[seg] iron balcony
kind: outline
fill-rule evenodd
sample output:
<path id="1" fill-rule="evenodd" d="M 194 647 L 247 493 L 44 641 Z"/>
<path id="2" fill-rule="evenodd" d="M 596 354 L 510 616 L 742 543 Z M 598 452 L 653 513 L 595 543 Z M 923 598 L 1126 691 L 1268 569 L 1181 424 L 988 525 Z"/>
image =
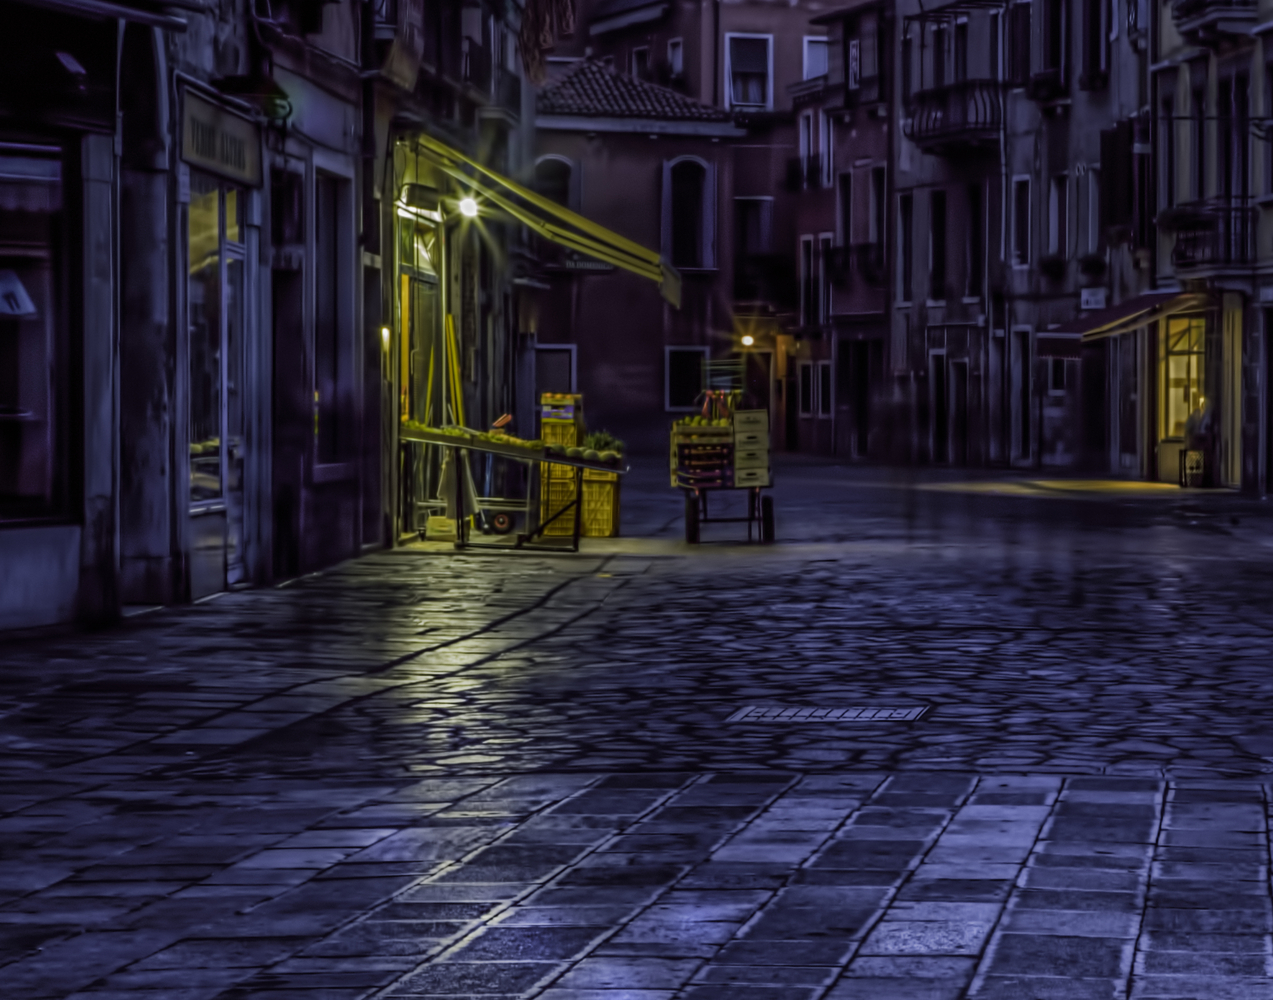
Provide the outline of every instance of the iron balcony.
<path id="1" fill-rule="evenodd" d="M 998 143 L 1003 119 L 1003 84 L 997 80 L 977 79 L 960 81 L 914 92 L 908 104 L 908 118 L 903 124 L 904 134 L 928 153 L 943 153 L 990 146 Z"/>
<path id="2" fill-rule="evenodd" d="M 1171 6 L 1171 16 L 1177 30 L 1186 40 L 1196 43 L 1209 44 L 1217 43 L 1223 36 L 1237 35 L 1246 36 L 1257 21 L 1257 0 L 1174 0 Z"/>
<path id="3" fill-rule="evenodd" d="M 1175 240 L 1172 251 L 1172 264 L 1179 271 L 1235 265 L 1247 266 L 1255 262 L 1256 211 L 1245 198 L 1221 198 L 1190 203 L 1164 213 L 1159 220 L 1160 227 L 1175 230 Z"/>

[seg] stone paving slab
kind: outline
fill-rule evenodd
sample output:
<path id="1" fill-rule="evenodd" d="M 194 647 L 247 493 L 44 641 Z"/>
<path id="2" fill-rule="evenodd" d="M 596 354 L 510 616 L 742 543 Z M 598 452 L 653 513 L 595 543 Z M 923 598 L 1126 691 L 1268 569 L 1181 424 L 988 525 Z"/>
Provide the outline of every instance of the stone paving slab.
<path id="1" fill-rule="evenodd" d="M 36 1000 L 466 997 L 563 1000 L 1085 998 L 1205 1000 L 1273 996 L 1268 807 L 1273 772 L 1266 670 L 1273 594 L 1259 538 L 1118 510 L 1112 527 L 1013 516 L 951 527 L 948 506 L 919 526 L 888 510 L 895 494 L 877 489 L 875 507 L 854 498 L 864 539 L 764 550 L 648 548 L 633 540 L 578 556 L 459 556 L 431 549 L 377 555 L 290 585 L 142 616 L 113 631 L 0 646 L 0 996 Z M 917 722 L 727 724 L 741 706 L 929 707 Z"/>

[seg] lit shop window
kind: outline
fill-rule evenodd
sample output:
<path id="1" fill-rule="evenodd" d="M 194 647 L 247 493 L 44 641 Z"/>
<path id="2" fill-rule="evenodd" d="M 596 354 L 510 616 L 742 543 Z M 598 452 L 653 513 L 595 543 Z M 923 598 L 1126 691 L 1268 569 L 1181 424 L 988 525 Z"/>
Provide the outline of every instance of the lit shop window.
<path id="1" fill-rule="evenodd" d="M 55 517 L 67 513 L 69 368 L 65 304 L 62 173 L 61 151 L 51 147 L 47 151 L 0 157 L 0 520 Z"/>

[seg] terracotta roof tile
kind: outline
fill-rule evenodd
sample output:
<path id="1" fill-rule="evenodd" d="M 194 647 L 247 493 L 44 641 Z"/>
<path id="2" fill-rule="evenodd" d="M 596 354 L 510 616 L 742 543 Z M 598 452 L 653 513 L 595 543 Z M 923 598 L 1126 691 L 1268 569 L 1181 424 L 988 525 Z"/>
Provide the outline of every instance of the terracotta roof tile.
<path id="1" fill-rule="evenodd" d="M 595 60 L 583 60 L 556 80 L 548 84 L 538 95 L 537 110 L 539 114 L 720 122 L 729 121 L 733 118 L 729 113 L 700 103 L 673 90 L 628 76 L 617 74 Z"/>

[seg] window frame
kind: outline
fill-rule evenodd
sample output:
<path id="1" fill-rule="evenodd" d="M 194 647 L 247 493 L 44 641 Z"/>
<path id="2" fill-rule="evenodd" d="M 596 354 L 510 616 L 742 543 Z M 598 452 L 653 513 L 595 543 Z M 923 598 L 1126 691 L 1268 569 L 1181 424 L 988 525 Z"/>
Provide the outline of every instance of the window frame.
<path id="1" fill-rule="evenodd" d="M 667 59 L 670 77 L 675 78 L 684 74 L 684 45 L 683 38 L 679 37 L 670 38 L 667 43 Z"/>
<path id="2" fill-rule="evenodd" d="M 806 81 L 828 75 L 829 69 L 830 38 L 825 35 L 804 35 L 802 41 L 802 80 Z M 816 74 L 810 74 L 810 42 L 823 47 L 823 72 Z"/>
<path id="3" fill-rule="evenodd" d="M 1048 359 L 1049 363 L 1047 396 L 1054 397 L 1066 395 L 1068 382 L 1068 374 L 1067 359 L 1060 357 L 1053 357 Z M 1057 372 L 1060 372 L 1060 386 L 1057 385 Z"/>
<path id="4" fill-rule="evenodd" d="M 343 370 L 348 372 L 347 385 L 343 393 L 338 389 L 338 397 L 347 401 L 338 410 L 337 419 L 345 421 L 348 427 L 340 439 L 346 444 L 334 458 L 323 459 L 318 433 L 314 435 L 313 448 L 315 481 L 332 481 L 353 476 L 356 470 L 358 440 L 357 416 L 358 402 L 357 397 L 360 375 L 357 345 L 355 270 L 356 218 L 355 173 L 344 157 L 324 154 L 316 150 L 308 182 L 311 209 L 308 246 L 315 264 L 307 269 L 311 276 L 307 293 L 311 310 L 316 311 L 317 247 L 319 222 L 317 212 L 317 192 L 319 175 L 339 184 L 339 212 L 340 227 L 335 235 L 337 284 L 336 301 L 340 314 L 335 331 L 338 347 L 347 362 Z M 316 359 L 316 348 L 313 342 L 316 332 L 314 311 L 307 326 L 313 355 Z M 318 392 L 316 366 L 312 364 L 310 374 L 313 392 Z"/>
<path id="5" fill-rule="evenodd" d="M 816 315 L 818 287 L 817 282 L 817 262 L 815 258 L 816 238 L 813 234 L 802 234 L 798 241 L 799 317 L 801 326 L 812 326 Z"/>
<path id="6" fill-rule="evenodd" d="M 651 50 L 649 45 L 642 45 L 631 48 L 629 55 L 629 75 L 635 79 L 644 80 L 648 80 L 651 74 L 650 52 Z M 638 53 L 644 54 L 645 58 L 645 65 L 644 74 L 637 73 L 637 63 Z"/>
<path id="7" fill-rule="evenodd" d="M 815 398 L 815 414 L 817 419 L 831 419 L 833 415 L 834 395 L 834 378 L 833 361 L 824 359 L 815 362 L 814 394 Z"/>
<path id="8" fill-rule="evenodd" d="M 724 82 L 725 104 L 726 108 L 736 108 L 754 110 L 774 110 L 774 34 L 768 33 L 725 32 Z M 732 47 L 730 43 L 734 39 L 763 39 L 767 46 L 767 69 L 765 102 L 763 104 L 739 103 L 734 100 L 732 73 Z"/>
<path id="9" fill-rule="evenodd" d="M 672 169 L 683 162 L 692 162 L 704 168 L 703 197 L 700 260 L 699 266 L 677 266 L 683 271 L 695 273 L 718 270 L 717 241 L 717 213 L 716 209 L 717 189 L 715 165 L 698 156 L 682 155 L 663 161 L 663 183 L 661 225 L 661 253 L 671 262 L 673 257 Z"/>
<path id="10" fill-rule="evenodd" d="M 949 201 L 945 188 L 932 188 L 929 193 L 929 284 L 927 301 L 932 305 L 944 304 L 947 299 L 946 293 L 949 276 Z M 936 207 L 940 204 L 941 208 L 940 217 L 940 234 L 938 230 L 939 214 Z M 932 294 L 940 291 L 940 295 Z"/>
<path id="11" fill-rule="evenodd" d="M 819 324 L 823 325 L 831 322 L 833 301 L 833 289 L 830 279 L 828 261 L 831 251 L 835 244 L 835 234 L 831 232 L 822 232 L 817 234 L 816 254 L 817 276 L 817 316 Z"/>
<path id="12" fill-rule="evenodd" d="M 818 116 L 818 134 L 819 146 L 818 153 L 820 186 L 825 189 L 831 187 L 834 182 L 834 164 L 833 160 L 834 138 L 834 117 L 825 109 L 820 109 Z"/>
<path id="13" fill-rule="evenodd" d="M 1068 257 L 1068 244 L 1069 228 L 1068 224 L 1069 204 L 1069 173 L 1062 172 L 1052 175 L 1049 179 L 1048 204 L 1048 254 Z"/>
<path id="14" fill-rule="evenodd" d="M 914 281 L 914 198 L 913 191 L 898 193 L 898 203 L 897 226 L 898 230 L 897 249 L 897 304 L 901 306 L 912 305 L 914 293 L 913 287 Z"/>
<path id="15" fill-rule="evenodd" d="M 1033 227 L 1032 177 L 1028 174 L 1018 174 L 1012 176 L 1012 192 L 1011 211 L 1012 215 L 1011 238 L 1011 265 L 1014 270 L 1024 270 L 1030 268 L 1032 261 L 1032 249 Z M 1021 203 L 1018 197 L 1018 190 L 1025 189 L 1025 222 L 1024 233 L 1021 226 L 1020 209 Z"/>
<path id="16" fill-rule="evenodd" d="M 678 413 L 695 412 L 698 408 L 693 404 L 686 406 L 673 406 L 671 400 L 670 384 L 671 364 L 672 352 L 699 353 L 702 357 L 700 373 L 705 372 L 707 363 L 710 359 L 710 347 L 699 345 L 682 345 L 664 344 L 663 386 L 664 408 L 665 412 Z"/>
<path id="17" fill-rule="evenodd" d="M 580 208 L 581 198 L 581 178 L 580 163 L 562 154 L 548 153 L 536 157 L 532 166 L 532 177 L 537 181 L 535 175 L 540 165 L 546 161 L 554 161 L 562 163 L 570 169 L 570 176 L 568 186 L 568 202 L 566 206 L 570 210 L 578 212 Z"/>

